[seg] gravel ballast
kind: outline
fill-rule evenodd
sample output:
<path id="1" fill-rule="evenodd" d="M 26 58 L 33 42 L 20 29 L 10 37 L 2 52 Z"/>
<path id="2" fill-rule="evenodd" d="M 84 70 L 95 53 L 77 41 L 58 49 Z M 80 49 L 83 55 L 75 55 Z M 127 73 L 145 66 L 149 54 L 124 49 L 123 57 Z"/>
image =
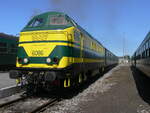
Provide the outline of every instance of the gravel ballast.
<path id="1" fill-rule="evenodd" d="M 112 86 L 116 84 L 116 82 L 110 82 L 109 79 L 112 75 L 113 72 L 119 70 L 120 68 L 120 66 L 118 66 L 114 68 L 110 71 L 97 80 L 97 81 L 92 84 L 86 89 L 82 92 L 80 93 L 76 96 L 70 99 L 66 99 L 60 102 L 56 105 L 52 107 L 47 109 L 45 112 L 46 113 L 50 113 L 48 112 L 53 113 L 75 113 L 80 111 L 81 113 L 80 104 L 81 103 L 88 103 L 89 101 L 93 101 L 98 94 L 101 93 L 107 92 Z"/>

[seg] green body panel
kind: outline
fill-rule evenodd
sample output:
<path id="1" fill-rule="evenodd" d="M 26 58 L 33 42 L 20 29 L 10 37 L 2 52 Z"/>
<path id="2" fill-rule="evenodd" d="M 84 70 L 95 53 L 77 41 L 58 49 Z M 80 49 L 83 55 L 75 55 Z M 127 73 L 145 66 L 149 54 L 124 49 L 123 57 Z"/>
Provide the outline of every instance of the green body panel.
<path id="1" fill-rule="evenodd" d="M 16 61 L 16 54 L 0 54 L 0 65 L 4 65 L 2 66 L 7 65 L 14 65 L 15 67 Z"/>
<path id="2" fill-rule="evenodd" d="M 1 34 L 0 32 L 0 43 L 3 43 L 7 45 L 5 46 L 3 46 L 0 44 L 0 65 L 4 65 L 2 66 L 7 65 L 5 66 L 14 65 L 15 67 L 16 61 L 17 48 L 18 42 L 18 37 L 10 36 L 11 35 Z M 5 51 L 1 51 L 1 49 L 5 49 Z M 12 46 L 13 44 L 14 48 Z"/>
<path id="3" fill-rule="evenodd" d="M 18 48 L 17 52 L 18 50 L 17 54 L 18 58 L 24 58 L 28 57 L 28 56 L 23 47 L 18 47 Z"/>
<path id="4" fill-rule="evenodd" d="M 49 58 L 51 58 L 52 59 L 57 57 L 59 60 L 63 57 L 73 57 L 80 58 L 80 48 L 76 48 L 67 46 L 56 46 L 49 56 Z M 18 58 L 29 58 L 29 63 L 37 63 L 41 64 L 39 63 L 43 64 L 46 63 L 46 58 L 48 57 L 28 57 L 25 51 L 22 47 L 19 47 L 18 51 L 19 55 L 18 53 Z M 84 53 L 82 57 L 84 58 L 95 59 L 100 59 L 104 58 L 104 55 L 101 55 L 95 52 L 94 52 L 87 50 L 83 50 L 83 54 Z M 51 63 L 52 64 L 54 64 L 53 60 Z"/>

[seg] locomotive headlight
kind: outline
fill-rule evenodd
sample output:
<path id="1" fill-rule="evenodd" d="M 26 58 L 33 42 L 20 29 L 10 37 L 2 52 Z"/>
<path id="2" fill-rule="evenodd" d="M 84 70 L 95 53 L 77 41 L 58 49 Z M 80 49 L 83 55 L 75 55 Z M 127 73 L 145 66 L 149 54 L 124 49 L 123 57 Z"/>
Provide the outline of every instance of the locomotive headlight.
<path id="1" fill-rule="evenodd" d="M 23 59 L 24 63 L 28 63 L 29 62 L 28 58 L 25 58 Z"/>
<path id="2" fill-rule="evenodd" d="M 51 59 L 49 58 L 47 58 L 46 61 L 47 63 L 51 63 Z"/>

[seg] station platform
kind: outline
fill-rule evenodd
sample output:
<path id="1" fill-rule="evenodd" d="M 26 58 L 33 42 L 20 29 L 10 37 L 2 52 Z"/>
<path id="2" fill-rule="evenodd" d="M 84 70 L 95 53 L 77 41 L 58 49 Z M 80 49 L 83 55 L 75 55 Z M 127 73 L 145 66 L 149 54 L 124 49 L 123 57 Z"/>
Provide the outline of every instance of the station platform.
<path id="1" fill-rule="evenodd" d="M 9 73 L 7 72 L 0 72 L 0 89 L 7 88 L 11 87 L 16 85 L 15 80 L 16 79 L 10 79 L 9 77 Z"/>
<path id="2" fill-rule="evenodd" d="M 93 101 L 91 101 L 84 103 L 81 102 L 80 105 L 80 109 L 79 111 L 83 113 L 150 113 L 150 105 L 149 107 L 150 101 L 150 93 L 149 89 L 150 83 L 150 78 L 147 77 L 143 75 L 134 67 L 130 65 L 121 65 L 116 67 L 118 68 L 114 71 L 110 71 L 109 76 L 103 82 L 103 88 L 110 85 L 112 87 L 107 88 L 107 90 L 103 91 L 99 91 L 102 90 L 98 87 L 95 88 L 96 91 L 97 89 L 99 93 L 97 93 L 95 98 L 93 99 L 93 95 L 91 98 L 92 100 Z M 90 97 L 89 95 L 88 98 L 90 98 Z"/>

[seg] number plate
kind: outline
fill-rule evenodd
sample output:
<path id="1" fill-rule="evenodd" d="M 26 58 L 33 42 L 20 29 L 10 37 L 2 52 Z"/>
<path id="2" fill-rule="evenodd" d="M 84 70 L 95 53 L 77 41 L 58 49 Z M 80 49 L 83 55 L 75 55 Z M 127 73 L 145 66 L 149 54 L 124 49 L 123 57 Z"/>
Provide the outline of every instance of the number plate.
<path id="1" fill-rule="evenodd" d="M 43 50 L 33 50 L 32 52 L 32 56 L 37 57 L 43 56 L 43 52 L 44 54 Z"/>

